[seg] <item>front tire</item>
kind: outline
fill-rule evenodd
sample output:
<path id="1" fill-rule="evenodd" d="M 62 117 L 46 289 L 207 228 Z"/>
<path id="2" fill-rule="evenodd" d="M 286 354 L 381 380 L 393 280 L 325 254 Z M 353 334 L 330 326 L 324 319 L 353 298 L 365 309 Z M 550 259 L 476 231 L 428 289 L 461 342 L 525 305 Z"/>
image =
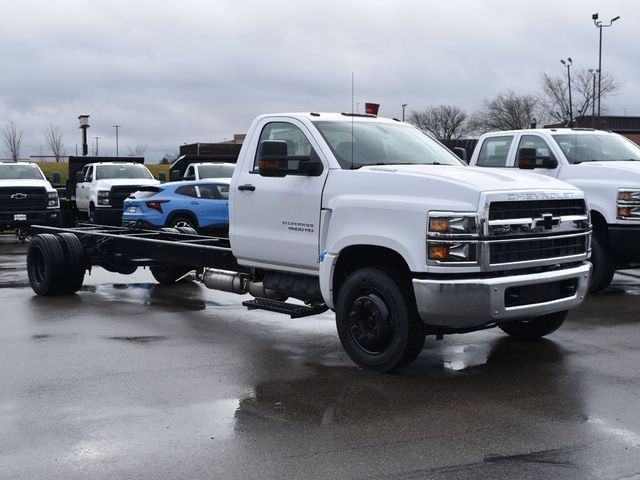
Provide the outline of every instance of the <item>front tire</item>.
<path id="1" fill-rule="evenodd" d="M 566 310 L 524 320 L 519 320 L 508 322 L 498 326 L 502 331 L 515 338 L 522 340 L 537 340 L 556 331 L 564 322 L 568 314 Z"/>
<path id="2" fill-rule="evenodd" d="M 150 269 L 152 275 L 157 282 L 162 285 L 173 285 L 175 282 L 195 268 L 193 267 L 166 264 L 168 265 L 161 265 L 151 266 Z"/>
<path id="3" fill-rule="evenodd" d="M 195 222 L 191 219 L 186 217 L 173 217 L 167 225 L 168 227 L 173 228 L 180 230 L 180 228 L 189 228 L 195 231 L 196 230 L 195 226 Z"/>
<path id="4" fill-rule="evenodd" d="M 606 241 L 602 236 L 593 234 L 592 239 L 592 251 L 591 260 L 593 267 L 589 285 L 589 292 L 593 293 L 601 291 L 609 286 L 613 278 L 615 271 L 615 259 L 613 254 Z"/>
<path id="5" fill-rule="evenodd" d="M 412 296 L 402 292 L 411 292 L 409 284 L 397 280 L 398 275 L 392 275 L 376 268 L 362 268 L 351 273 L 341 286 L 336 304 L 336 320 L 338 333 L 343 347 L 351 359 L 361 367 L 383 372 L 390 371 L 410 364 L 419 354 L 424 344 L 425 336 L 423 326 L 417 314 Z"/>

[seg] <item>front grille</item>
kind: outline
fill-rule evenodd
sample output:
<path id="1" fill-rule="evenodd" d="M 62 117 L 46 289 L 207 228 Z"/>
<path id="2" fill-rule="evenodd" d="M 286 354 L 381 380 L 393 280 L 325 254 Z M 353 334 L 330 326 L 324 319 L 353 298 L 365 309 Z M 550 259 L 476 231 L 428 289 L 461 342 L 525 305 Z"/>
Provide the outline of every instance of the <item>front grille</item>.
<path id="1" fill-rule="evenodd" d="M 585 254 L 587 251 L 587 235 L 581 235 L 579 236 L 565 237 L 553 238 L 555 237 L 537 238 L 529 240 L 505 242 L 490 243 L 490 265 L 545 259 L 564 257 Z"/>
<path id="2" fill-rule="evenodd" d="M 111 207 L 118 208 L 123 208 L 124 200 L 130 196 L 133 192 L 137 191 L 141 187 L 138 185 L 129 185 L 125 186 L 113 186 L 110 191 L 109 199 Z"/>
<path id="3" fill-rule="evenodd" d="M 48 205 L 48 195 L 45 188 L 37 187 L 4 187 L 0 189 L 0 211 L 19 212 L 36 211 L 46 209 Z"/>
<path id="4" fill-rule="evenodd" d="M 559 200 L 508 201 L 500 201 L 491 203 L 489 215 L 489 220 L 503 220 L 525 218 L 534 218 L 542 216 L 544 214 L 551 214 L 555 217 L 575 215 L 586 215 L 586 206 L 584 200 L 580 199 L 573 200 L 573 199 Z"/>

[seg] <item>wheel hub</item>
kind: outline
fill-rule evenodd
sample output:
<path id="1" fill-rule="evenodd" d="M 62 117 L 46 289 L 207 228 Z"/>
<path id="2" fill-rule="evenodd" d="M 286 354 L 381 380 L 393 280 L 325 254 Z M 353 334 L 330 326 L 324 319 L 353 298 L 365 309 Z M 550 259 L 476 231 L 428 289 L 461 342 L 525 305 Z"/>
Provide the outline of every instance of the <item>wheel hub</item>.
<path id="1" fill-rule="evenodd" d="M 360 348 L 368 353 L 375 354 L 381 353 L 387 349 L 391 342 L 393 335 L 393 326 L 390 321 L 389 310 L 384 302 L 379 296 L 374 293 L 370 293 L 359 297 L 355 300 L 349 313 L 349 331 L 352 338 Z"/>

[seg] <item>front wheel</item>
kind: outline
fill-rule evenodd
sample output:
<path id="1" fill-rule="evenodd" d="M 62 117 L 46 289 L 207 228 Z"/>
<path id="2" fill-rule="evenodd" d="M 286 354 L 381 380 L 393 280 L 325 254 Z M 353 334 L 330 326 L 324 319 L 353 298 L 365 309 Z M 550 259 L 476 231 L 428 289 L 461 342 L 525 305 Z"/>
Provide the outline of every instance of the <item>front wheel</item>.
<path id="1" fill-rule="evenodd" d="M 615 272 L 615 258 L 605 239 L 598 235 L 592 235 L 592 251 L 591 260 L 593 267 L 589 285 L 589 292 L 594 293 L 600 291 L 608 287 L 612 280 Z"/>
<path id="2" fill-rule="evenodd" d="M 412 296 L 404 293 L 410 291 L 410 283 L 400 281 L 399 275 L 393 275 L 375 268 L 362 268 L 351 273 L 341 286 L 336 304 L 336 320 L 339 337 L 346 352 L 355 363 L 362 367 L 384 372 L 393 370 L 409 364 L 418 356 L 424 344 L 425 336 L 423 326 L 417 314 Z"/>
<path id="3" fill-rule="evenodd" d="M 522 340 L 535 340 L 550 334 L 557 330 L 564 322 L 568 314 L 567 310 L 528 319 L 512 321 L 499 325 L 499 328 L 509 335 Z"/>

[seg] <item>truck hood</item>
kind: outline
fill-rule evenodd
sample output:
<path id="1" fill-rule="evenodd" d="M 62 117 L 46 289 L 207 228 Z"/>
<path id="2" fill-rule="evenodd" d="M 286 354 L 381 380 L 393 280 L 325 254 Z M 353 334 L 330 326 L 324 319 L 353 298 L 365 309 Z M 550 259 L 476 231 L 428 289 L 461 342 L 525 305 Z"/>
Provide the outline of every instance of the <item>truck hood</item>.
<path id="1" fill-rule="evenodd" d="M 125 186 L 130 185 L 134 186 L 141 185 L 139 186 L 154 185 L 158 185 L 161 183 L 157 180 L 153 179 L 142 179 L 120 178 L 115 178 L 111 179 L 96 180 L 96 190 L 109 190 L 113 186 Z"/>
<path id="2" fill-rule="evenodd" d="M 595 180 L 596 179 L 602 182 L 612 181 L 620 187 L 640 185 L 640 162 L 636 161 L 596 161 L 592 162 L 586 162 L 562 168 L 559 177 L 568 181 L 583 179 Z"/>
<path id="3" fill-rule="evenodd" d="M 494 197 L 507 198 L 512 192 L 518 195 L 532 193 L 532 200 L 551 192 L 568 193 L 576 198 L 583 198 L 583 194 L 578 188 L 552 177 L 517 170 L 511 171 L 440 165 L 394 165 L 363 167 L 357 170 L 331 170 L 325 188 L 323 198 L 325 208 L 332 209 L 344 204 L 378 205 L 380 209 L 392 204 L 401 210 L 415 210 L 478 211 L 482 196 L 490 195 Z"/>
<path id="4" fill-rule="evenodd" d="M 0 179 L 0 187 L 13 187 L 17 188 L 22 187 L 43 187 L 50 191 L 54 190 L 48 181 L 44 180 L 30 179 L 9 179 L 11 180 L 4 179 Z"/>
<path id="5" fill-rule="evenodd" d="M 495 191 L 508 191 L 526 189 L 570 189 L 574 191 L 574 187 L 550 177 L 514 169 L 513 171 L 464 167 L 466 166 L 434 165 L 394 165 L 392 166 L 378 166 L 362 167 L 360 171 L 381 171 L 403 176 L 425 177 L 429 179 L 452 184 L 464 189 L 478 192 Z"/>

